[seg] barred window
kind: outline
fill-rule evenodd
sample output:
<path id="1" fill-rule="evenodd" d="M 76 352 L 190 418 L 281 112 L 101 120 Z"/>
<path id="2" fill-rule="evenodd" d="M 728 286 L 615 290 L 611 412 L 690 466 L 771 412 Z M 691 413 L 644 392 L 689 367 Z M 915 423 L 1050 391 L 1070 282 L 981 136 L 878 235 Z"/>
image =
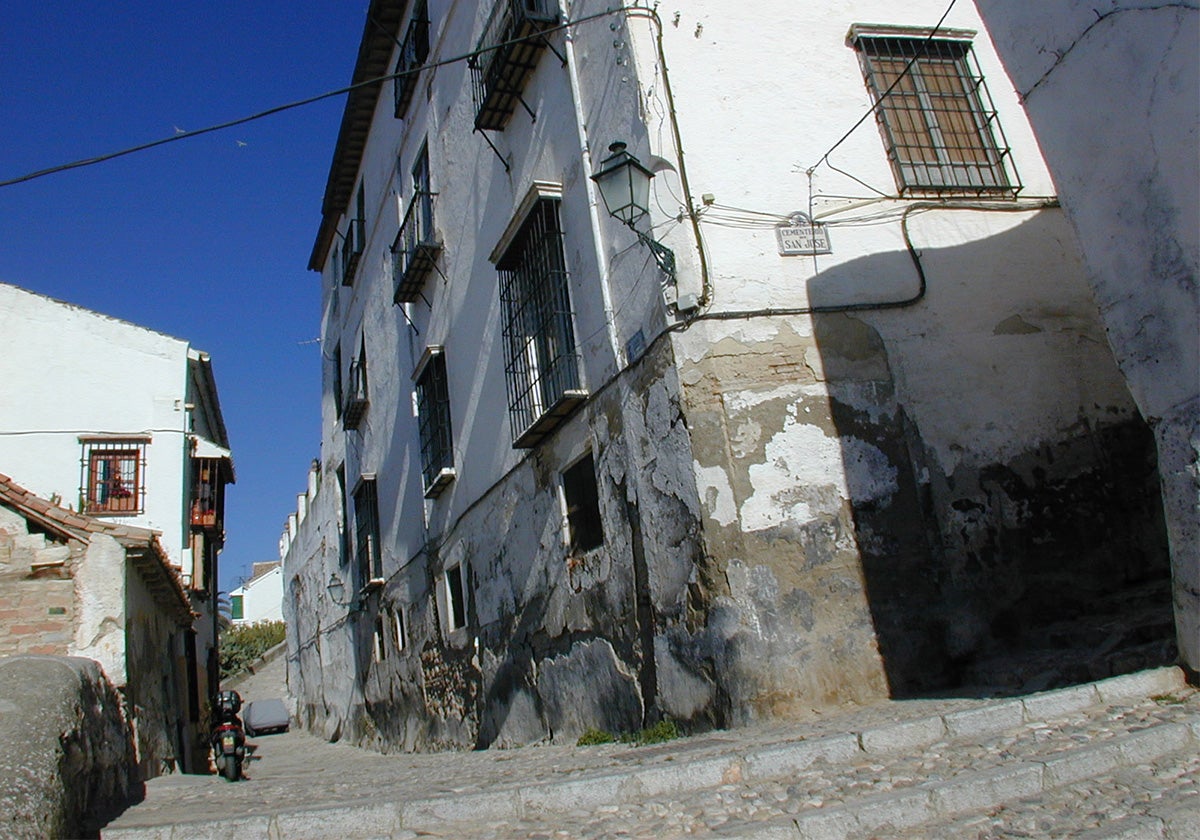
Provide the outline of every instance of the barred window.
<path id="1" fill-rule="evenodd" d="M 578 357 L 576 353 L 558 200 L 539 198 L 503 255 L 496 262 L 500 280 L 506 377 L 510 414 L 516 448 L 533 447 L 587 396 L 580 390 Z"/>
<path id="2" fill-rule="evenodd" d="M 1015 194 L 1020 185 L 1007 171 L 1009 151 L 982 75 L 967 40 L 857 35 L 852 29 L 868 87 L 877 106 L 876 115 L 901 194 L 967 194 L 1000 193 Z"/>
<path id="3" fill-rule="evenodd" d="M 83 448 L 80 510 L 92 515 L 136 515 L 143 512 L 145 490 L 143 482 L 146 460 L 145 453 L 149 438 L 112 439 L 108 438 L 80 438 Z"/>
<path id="4" fill-rule="evenodd" d="M 364 585 L 369 581 L 383 578 L 377 493 L 375 478 L 364 475 L 354 493 L 356 536 L 356 556 L 358 565 L 360 582 Z"/>
<path id="5" fill-rule="evenodd" d="M 453 476 L 453 446 L 448 383 L 444 351 L 439 347 L 431 347 L 428 352 L 428 358 L 417 376 L 416 389 L 418 421 L 423 475 L 426 497 L 437 495 Z"/>

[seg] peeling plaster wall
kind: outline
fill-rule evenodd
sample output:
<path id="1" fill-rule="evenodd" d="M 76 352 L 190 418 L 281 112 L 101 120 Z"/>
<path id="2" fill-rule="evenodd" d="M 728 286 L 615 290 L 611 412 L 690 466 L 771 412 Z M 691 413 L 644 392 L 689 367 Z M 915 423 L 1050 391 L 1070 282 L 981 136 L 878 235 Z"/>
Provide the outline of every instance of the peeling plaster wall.
<path id="1" fill-rule="evenodd" d="M 708 322 L 677 339 L 709 554 L 724 561 L 733 596 L 732 619 L 758 660 L 772 663 L 739 679 L 747 706 L 783 711 L 792 707 L 927 690 L 962 680 L 962 667 L 1052 617 L 1087 611 L 1090 599 L 1163 573 L 1164 547 L 1152 469 L 1153 445 L 1106 346 L 1078 261 L 1062 246 L 1071 236 L 1061 212 L 1044 210 L 1010 230 L 987 231 L 984 212 L 931 213 L 912 225 L 929 288 L 920 304 L 891 312 L 852 312 Z M 845 283 L 856 276 L 876 281 L 892 263 L 886 253 L 831 268 Z"/>
<path id="2" fill-rule="evenodd" d="M 1200 669 L 1200 451 L 1200 293 L 1197 280 L 1200 257 L 1200 153 L 1200 60 L 1197 56 L 1197 20 L 1200 8 L 1195 2 L 1073 2 L 1032 5 L 976 0 L 1037 134 L 1082 247 L 1091 284 L 1113 350 L 1141 412 L 1154 429 L 1172 555 L 1177 632 L 1183 660 L 1194 670 Z"/>
<path id="3" fill-rule="evenodd" d="M 409 646 L 402 652 L 370 665 L 365 691 L 369 713 L 379 731 L 379 744 L 415 748 L 519 745 L 546 739 L 572 740 L 589 726 L 627 732 L 664 713 L 695 724 L 723 723 L 729 714 L 724 685 L 713 676 L 712 645 L 702 622 L 713 594 L 699 535 L 699 505 L 692 475 L 690 445 L 681 412 L 669 343 L 662 342 L 556 435 L 551 442 L 524 461 L 442 539 L 443 549 L 422 568 L 400 573 L 380 598 L 384 610 L 404 604 Z M 605 544 L 588 552 L 572 554 L 567 544 L 559 472 L 589 449 L 595 457 Z M 443 571 L 454 565 L 465 570 L 469 626 L 453 630 L 448 627 Z"/>

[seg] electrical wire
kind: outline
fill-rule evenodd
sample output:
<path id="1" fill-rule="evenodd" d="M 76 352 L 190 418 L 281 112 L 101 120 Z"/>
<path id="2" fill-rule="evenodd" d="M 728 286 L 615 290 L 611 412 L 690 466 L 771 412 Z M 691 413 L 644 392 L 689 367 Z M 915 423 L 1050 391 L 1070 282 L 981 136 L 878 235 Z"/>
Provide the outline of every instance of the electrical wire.
<path id="1" fill-rule="evenodd" d="M 834 151 L 855 131 L 870 117 L 878 110 L 883 102 L 907 75 L 914 64 L 924 53 L 924 48 L 940 30 L 943 24 L 958 0 L 950 0 L 949 4 L 939 20 L 924 40 L 922 48 L 915 51 L 913 56 L 889 86 L 872 105 L 824 154 L 815 164 L 807 169 L 805 173 L 812 173 L 823 163 L 828 164 L 828 157 Z"/>
<path id="2" fill-rule="evenodd" d="M 183 132 L 116 151 L 46 168 L 20 176 L 0 181 L 0 189 L 59 173 L 90 166 L 149 150 L 164 145 L 246 124 L 280 113 L 309 105 L 363 88 L 378 85 L 390 80 L 418 74 L 424 70 L 461 62 L 506 47 L 624 11 L 620 8 L 610 8 L 603 11 L 541 30 L 537 34 L 512 39 L 450 58 L 425 63 L 419 67 L 370 79 L 338 89 L 270 108 L 254 114 L 199 129 Z"/>

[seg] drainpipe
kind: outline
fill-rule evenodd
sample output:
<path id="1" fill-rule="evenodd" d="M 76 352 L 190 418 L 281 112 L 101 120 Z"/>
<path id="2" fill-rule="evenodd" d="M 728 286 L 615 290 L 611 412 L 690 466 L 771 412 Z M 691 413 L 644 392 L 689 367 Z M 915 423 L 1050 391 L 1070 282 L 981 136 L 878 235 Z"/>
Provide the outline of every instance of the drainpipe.
<path id="1" fill-rule="evenodd" d="M 588 139 L 582 102 L 572 27 L 566 27 L 564 31 L 566 63 L 575 113 L 575 121 L 579 139 L 581 160 L 584 168 L 582 178 L 587 192 L 589 213 L 596 259 L 599 275 L 606 328 L 617 371 L 623 369 L 627 362 L 617 336 L 610 284 L 609 266 L 603 247 L 597 188 L 590 176 L 594 170 Z M 569 19 L 569 9 L 565 8 L 566 0 L 562 12 L 564 21 Z"/>

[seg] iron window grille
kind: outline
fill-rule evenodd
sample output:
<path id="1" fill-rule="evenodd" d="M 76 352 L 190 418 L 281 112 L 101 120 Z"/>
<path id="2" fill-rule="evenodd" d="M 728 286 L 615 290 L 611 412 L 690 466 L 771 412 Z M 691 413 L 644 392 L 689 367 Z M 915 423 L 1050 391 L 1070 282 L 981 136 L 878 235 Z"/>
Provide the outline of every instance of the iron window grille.
<path id="1" fill-rule="evenodd" d="M 499 275 L 503 323 L 503 339 L 510 418 L 515 437 L 514 448 L 529 448 L 535 445 L 587 398 L 579 383 L 579 362 L 575 344 L 558 200 L 540 198 L 505 253 L 496 263 Z"/>
<path id="2" fill-rule="evenodd" d="M 364 587 L 372 581 L 381 580 L 383 576 L 377 492 L 375 478 L 363 477 L 354 494 L 356 533 L 356 554 L 360 579 Z"/>
<path id="3" fill-rule="evenodd" d="M 453 465 L 453 445 L 448 382 L 444 353 L 439 348 L 432 352 L 417 379 L 416 386 L 418 421 L 422 467 L 426 498 L 436 498 L 455 476 Z"/>
<path id="4" fill-rule="evenodd" d="M 867 83 L 876 105 L 876 116 L 901 195 L 990 194 L 1014 195 L 1021 189 L 1014 172 L 1010 179 L 1010 151 L 969 41 L 929 39 L 924 37 L 859 37 L 855 41 Z"/>
<path id="5" fill-rule="evenodd" d="M 363 188 L 360 184 L 356 200 L 356 215 L 349 220 L 342 246 L 342 261 L 341 284 L 348 286 L 353 285 L 356 270 L 363 252 L 365 241 L 365 197 Z"/>
<path id="6" fill-rule="evenodd" d="M 349 384 L 346 393 L 343 414 L 343 426 L 347 429 L 357 429 L 369 405 L 367 371 L 367 360 L 364 345 L 360 352 L 359 357 L 353 360 L 349 368 Z"/>
<path id="7" fill-rule="evenodd" d="M 144 512 L 146 451 L 147 439 L 82 439 L 80 510 L 91 515 L 137 515 Z"/>
<path id="8" fill-rule="evenodd" d="M 422 148 L 412 169 L 413 194 L 392 248 L 395 257 L 393 265 L 394 279 L 394 304 L 412 302 L 418 298 L 425 281 L 434 268 L 442 247 L 437 237 L 434 225 L 434 194 L 430 188 L 430 170 L 427 146 Z"/>
<path id="9" fill-rule="evenodd" d="M 497 0 L 476 46 L 475 55 L 467 62 L 471 70 L 474 101 L 476 109 L 475 130 L 503 130 L 521 98 L 521 93 L 534 70 L 546 45 L 545 37 L 540 34 L 558 23 L 557 4 L 548 0 Z"/>
<path id="10" fill-rule="evenodd" d="M 403 118 L 411 102 L 417 83 L 420 69 L 428 58 L 430 46 L 429 37 L 430 24 L 426 0 L 421 0 L 415 6 L 404 38 L 401 44 L 395 70 L 396 76 L 394 80 L 394 117 Z"/>
<path id="11" fill-rule="evenodd" d="M 589 551 L 603 544 L 604 538 L 599 503 L 599 496 L 593 456 L 590 452 L 562 473 L 562 485 L 566 509 L 570 549 L 572 553 Z"/>

